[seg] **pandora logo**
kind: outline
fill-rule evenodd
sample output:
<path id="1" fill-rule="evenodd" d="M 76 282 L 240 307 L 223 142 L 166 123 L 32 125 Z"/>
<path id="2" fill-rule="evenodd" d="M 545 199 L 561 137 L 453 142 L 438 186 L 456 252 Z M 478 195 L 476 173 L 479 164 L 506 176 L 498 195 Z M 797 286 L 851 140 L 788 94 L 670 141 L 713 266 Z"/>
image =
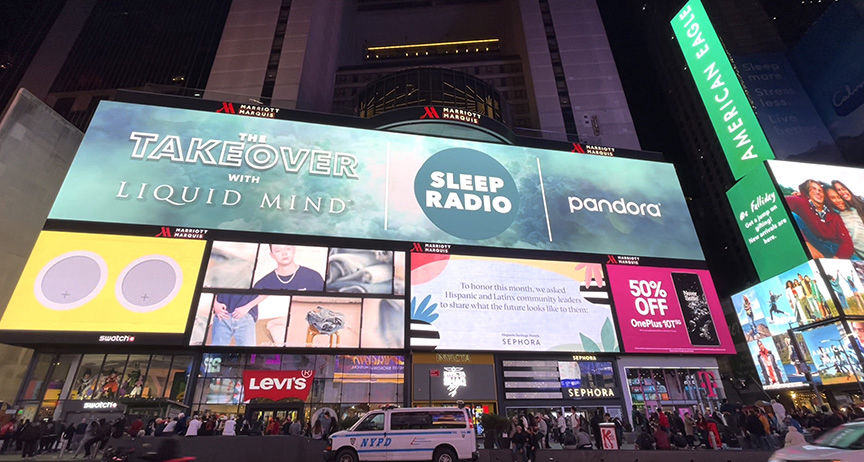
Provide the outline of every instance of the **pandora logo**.
<path id="1" fill-rule="evenodd" d="M 654 217 L 662 217 L 660 207 L 660 203 L 639 203 L 627 201 L 623 198 L 612 201 L 606 199 L 586 198 L 582 198 L 575 196 L 569 196 L 568 199 L 570 214 L 582 210 L 593 212 L 601 212 L 642 216 L 648 215 Z"/>

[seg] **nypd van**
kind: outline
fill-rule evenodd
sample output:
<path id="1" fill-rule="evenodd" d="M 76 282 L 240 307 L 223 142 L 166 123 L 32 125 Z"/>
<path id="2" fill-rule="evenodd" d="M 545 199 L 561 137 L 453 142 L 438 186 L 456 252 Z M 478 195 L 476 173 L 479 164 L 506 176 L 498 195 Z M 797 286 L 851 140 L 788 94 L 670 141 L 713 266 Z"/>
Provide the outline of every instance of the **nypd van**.
<path id="1" fill-rule="evenodd" d="M 388 408 L 372 411 L 366 414 L 348 430 L 336 432 L 330 436 L 329 444 L 323 455 L 327 462 L 385 461 L 418 460 L 438 462 L 456 462 L 460 460 L 476 460 L 478 456 L 475 432 L 467 411 L 459 408 L 431 407 L 422 408 Z"/>

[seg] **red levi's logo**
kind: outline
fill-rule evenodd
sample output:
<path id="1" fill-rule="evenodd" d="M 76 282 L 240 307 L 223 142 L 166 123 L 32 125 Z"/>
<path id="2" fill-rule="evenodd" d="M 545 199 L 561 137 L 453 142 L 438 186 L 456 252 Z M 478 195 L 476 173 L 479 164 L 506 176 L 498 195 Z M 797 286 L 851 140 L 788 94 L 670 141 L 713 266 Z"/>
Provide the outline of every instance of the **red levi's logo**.
<path id="1" fill-rule="evenodd" d="M 275 401 L 287 398 L 295 398 L 306 402 L 314 379 L 314 371 L 310 370 L 278 371 L 254 370 L 247 370 L 243 372 L 244 399 L 263 398 Z"/>

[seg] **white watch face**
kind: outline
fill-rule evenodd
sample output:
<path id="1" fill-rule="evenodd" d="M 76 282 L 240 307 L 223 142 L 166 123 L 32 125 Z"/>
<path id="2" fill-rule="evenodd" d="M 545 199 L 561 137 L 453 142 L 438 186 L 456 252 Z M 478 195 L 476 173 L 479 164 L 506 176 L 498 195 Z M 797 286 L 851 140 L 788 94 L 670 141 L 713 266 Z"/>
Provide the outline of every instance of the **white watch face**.
<path id="1" fill-rule="evenodd" d="M 106 284 L 108 273 L 107 265 L 102 257 L 95 253 L 87 251 L 72 251 L 59 256 L 53 259 L 40 270 L 34 285 L 34 292 L 38 301 L 47 308 L 55 310 L 68 310 L 80 307 L 95 298 Z"/>
<path id="2" fill-rule="evenodd" d="M 182 272 L 178 264 L 172 259 L 163 255 L 149 255 L 139 258 L 131 263 L 123 270 L 118 279 L 115 290 L 117 298 L 126 309 L 135 312 L 150 312 L 161 308 L 172 301 L 179 292 L 182 282 Z"/>

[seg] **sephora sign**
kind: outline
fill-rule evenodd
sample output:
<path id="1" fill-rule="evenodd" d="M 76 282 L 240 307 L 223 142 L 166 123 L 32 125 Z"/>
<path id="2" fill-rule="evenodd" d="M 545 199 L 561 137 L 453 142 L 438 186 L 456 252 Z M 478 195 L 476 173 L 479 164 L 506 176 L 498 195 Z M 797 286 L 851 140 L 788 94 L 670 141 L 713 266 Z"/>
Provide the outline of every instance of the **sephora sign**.
<path id="1" fill-rule="evenodd" d="M 275 401 L 288 398 L 292 398 L 306 401 L 309 394 L 314 376 L 314 370 L 273 371 L 265 370 L 246 370 L 243 374 L 244 400 L 259 398 L 269 399 Z"/>

